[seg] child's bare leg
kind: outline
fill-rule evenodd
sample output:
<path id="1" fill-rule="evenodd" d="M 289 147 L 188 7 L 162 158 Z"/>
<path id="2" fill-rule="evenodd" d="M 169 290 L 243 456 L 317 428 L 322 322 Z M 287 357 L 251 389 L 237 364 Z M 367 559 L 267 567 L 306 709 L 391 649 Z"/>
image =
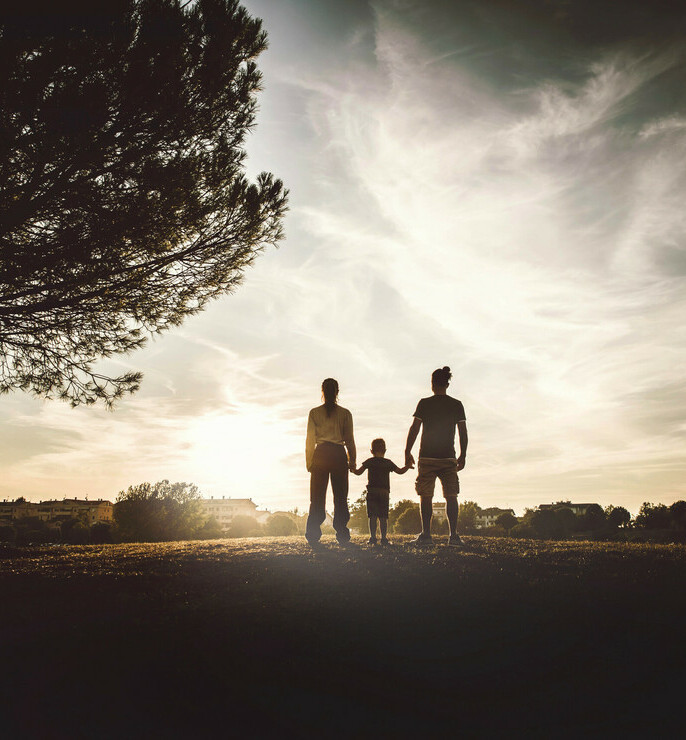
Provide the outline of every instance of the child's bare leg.
<path id="1" fill-rule="evenodd" d="M 388 519 L 385 517 L 379 517 L 380 532 L 382 541 L 387 539 L 387 531 Z"/>
<path id="2" fill-rule="evenodd" d="M 377 516 L 369 516 L 369 523 L 370 539 L 376 539 L 377 521 Z"/>

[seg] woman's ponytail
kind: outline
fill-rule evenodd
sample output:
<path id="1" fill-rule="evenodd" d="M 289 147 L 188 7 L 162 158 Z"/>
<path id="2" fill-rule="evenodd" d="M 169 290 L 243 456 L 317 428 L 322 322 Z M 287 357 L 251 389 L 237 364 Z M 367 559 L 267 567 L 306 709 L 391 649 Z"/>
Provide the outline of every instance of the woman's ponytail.
<path id="1" fill-rule="evenodd" d="M 339 391 L 338 382 L 332 378 L 326 378 L 322 384 L 322 393 L 327 414 L 327 416 L 330 416 L 337 404 L 337 399 Z"/>

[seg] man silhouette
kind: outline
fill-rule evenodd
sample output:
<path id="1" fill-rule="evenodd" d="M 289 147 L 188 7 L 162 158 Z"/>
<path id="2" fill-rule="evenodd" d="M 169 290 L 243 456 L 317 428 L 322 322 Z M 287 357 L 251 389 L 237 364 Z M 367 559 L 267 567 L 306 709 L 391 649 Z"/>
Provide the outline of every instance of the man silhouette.
<path id="1" fill-rule="evenodd" d="M 457 532 L 459 480 L 457 473 L 465 467 L 468 439 L 465 414 L 463 404 L 458 400 L 446 394 L 451 377 L 450 367 L 433 371 L 431 384 L 433 396 L 421 399 L 414 414 L 414 419 L 408 433 L 405 454 L 405 463 L 408 467 L 413 464 L 412 448 L 421 427 L 422 431 L 418 463 L 418 473 L 415 486 L 420 499 L 422 531 L 414 542 L 419 545 L 431 543 L 432 502 L 436 477 L 440 479 L 446 503 L 446 514 L 450 529 L 449 545 L 460 547 L 464 544 Z M 460 455 L 455 457 L 455 428 L 459 433 Z"/>

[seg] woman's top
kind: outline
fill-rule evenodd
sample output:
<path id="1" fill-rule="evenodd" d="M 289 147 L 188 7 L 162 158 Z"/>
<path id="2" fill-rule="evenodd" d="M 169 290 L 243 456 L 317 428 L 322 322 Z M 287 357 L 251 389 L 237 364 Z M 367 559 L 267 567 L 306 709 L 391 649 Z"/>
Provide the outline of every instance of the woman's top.
<path id="1" fill-rule="evenodd" d="M 332 410 L 329 417 L 325 405 L 314 408 L 309 412 L 306 441 L 306 463 L 308 470 L 311 465 L 316 445 L 325 442 L 329 442 L 346 446 L 349 450 L 354 447 L 353 426 L 352 415 L 350 411 L 337 405 Z"/>

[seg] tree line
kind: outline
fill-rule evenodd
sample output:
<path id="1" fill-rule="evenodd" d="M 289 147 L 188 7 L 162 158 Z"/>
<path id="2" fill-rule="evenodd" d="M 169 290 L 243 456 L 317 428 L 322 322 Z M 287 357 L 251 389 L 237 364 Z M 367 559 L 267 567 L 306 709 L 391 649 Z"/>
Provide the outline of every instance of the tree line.
<path id="1" fill-rule="evenodd" d="M 246 514 L 235 516 L 225 531 L 216 519 L 203 512 L 198 488 L 194 484 L 164 480 L 153 484 L 145 482 L 119 492 L 114 505 L 113 522 L 100 522 L 90 525 L 84 515 L 45 522 L 36 517 L 27 517 L 0 525 L 0 541 L 22 545 L 47 543 L 94 544 L 125 542 L 153 542 L 181 540 L 304 535 L 307 514 L 295 510 L 272 514 L 264 523 Z M 528 509 L 519 519 L 508 512 L 502 513 L 490 528 L 477 528 L 477 517 L 484 511 L 475 501 L 466 501 L 460 504 L 457 527 L 461 534 L 477 534 L 483 536 L 508 536 L 517 538 L 562 539 L 574 538 L 676 541 L 686 541 L 686 501 L 678 501 L 670 506 L 645 502 L 634 519 L 625 507 L 589 505 L 583 515 L 577 515 L 569 508 L 570 502 L 561 501 L 551 507 Z M 396 534 L 417 534 L 421 529 L 419 505 L 416 501 L 403 498 L 390 508 L 388 532 Z M 360 496 L 350 507 L 350 528 L 361 533 L 368 531 L 365 498 Z M 443 517 L 434 517 L 431 530 L 437 535 L 448 534 L 448 523 Z M 333 534 L 332 526 L 324 525 L 323 534 Z"/>

